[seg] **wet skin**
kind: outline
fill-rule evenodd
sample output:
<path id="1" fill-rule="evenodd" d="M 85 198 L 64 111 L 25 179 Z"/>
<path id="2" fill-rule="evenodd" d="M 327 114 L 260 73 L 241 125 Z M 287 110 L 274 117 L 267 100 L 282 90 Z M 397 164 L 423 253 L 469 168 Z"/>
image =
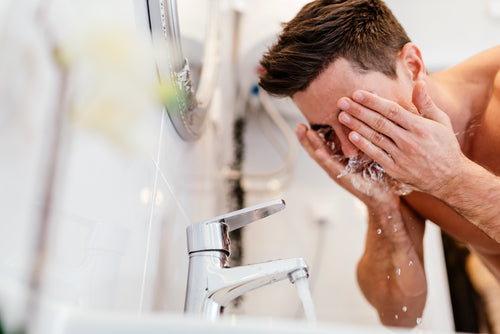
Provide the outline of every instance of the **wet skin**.
<path id="1" fill-rule="evenodd" d="M 311 126 L 324 125 L 332 126 L 344 156 L 351 157 L 366 154 L 381 164 L 392 175 L 420 189 L 402 198 L 364 181 L 358 175 L 336 178 L 346 165 L 332 157 L 333 152 L 318 134 L 303 124 L 298 125 L 296 132 L 298 139 L 309 154 L 334 180 L 366 204 L 369 214 L 369 222 L 365 250 L 358 266 L 358 282 L 368 301 L 376 307 L 383 324 L 413 326 L 423 310 L 426 294 L 425 272 L 422 264 L 424 223 L 427 218 L 469 246 L 490 268 L 500 278 L 500 245 L 480 229 L 465 212 L 447 202 L 440 194 L 450 181 L 450 169 L 477 176 L 477 167 L 471 167 L 472 160 L 487 167 L 495 173 L 500 175 L 500 162 L 491 161 L 500 147 L 499 131 L 486 131 L 479 133 L 478 129 L 489 129 L 484 120 L 497 117 L 498 94 L 488 94 L 492 89 L 494 75 L 485 85 L 470 84 L 476 82 L 477 70 L 469 69 L 486 62 L 484 58 L 472 59 L 449 70 L 430 76 L 426 74 L 425 67 L 417 47 L 410 43 L 398 54 L 397 67 L 398 76 L 395 80 L 377 72 L 364 72 L 354 67 L 345 59 L 337 59 L 304 91 L 294 94 L 293 99 Z M 469 133 L 468 128 L 473 119 L 479 124 L 476 131 Z M 395 268 L 403 268 L 407 271 L 402 277 L 393 275 Z M 397 319 L 393 316 L 404 303 L 410 311 L 399 313 Z M 481 142 L 489 142 L 488 150 L 483 146 Z M 381 228 L 383 238 L 377 232 Z M 466 79 L 456 81 L 458 76 Z M 404 265 L 412 262 L 411 268 Z M 431 101 L 435 108 L 429 108 Z M 423 110 L 428 114 L 420 115 Z"/>

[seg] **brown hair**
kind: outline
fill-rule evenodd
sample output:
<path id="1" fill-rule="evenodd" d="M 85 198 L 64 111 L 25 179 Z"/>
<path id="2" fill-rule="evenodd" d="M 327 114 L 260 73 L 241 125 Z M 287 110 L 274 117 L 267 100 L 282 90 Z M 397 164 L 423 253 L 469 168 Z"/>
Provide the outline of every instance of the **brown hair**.
<path id="1" fill-rule="evenodd" d="M 271 94 L 281 96 L 291 96 L 300 91 L 305 90 L 314 79 L 335 60 L 341 57 L 345 58 L 360 70 L 369 71 L 379 71 L 392 78 L 396 78 L 396 59 L 398 52 L 410 40 L 403 28 L 386 5 L 380 0 L 317 0 L 305 5 L 293 19 L 285 25 L 282 32 L 277 41 L 264 55 L 260 63 L 264 69 L 260 76 L 259 85 Z"/>

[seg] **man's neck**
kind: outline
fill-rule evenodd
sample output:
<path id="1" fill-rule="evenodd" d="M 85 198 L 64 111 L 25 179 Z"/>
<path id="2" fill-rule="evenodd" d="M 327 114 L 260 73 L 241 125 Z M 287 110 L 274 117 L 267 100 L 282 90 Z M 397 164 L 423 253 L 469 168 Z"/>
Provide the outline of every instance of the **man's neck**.
<path id="1" fill-rule="evenodd" d="M 466 133 L 468 130 L 471 120 L 470 113 L 467 108 L 467 104 L 464 98 L 453 92 L 457 91 L 450 89 L 449 84 L 450 83 L 444 80 L 438 75 L 431 74 L 426 76 L 425 82 L 426 82 L 429 95 L 430 95 L 437 107 L 444 111 L 450 118 L 454 131 L 462 148 L 468 143 L 465 142 L 467 138 Z"/>

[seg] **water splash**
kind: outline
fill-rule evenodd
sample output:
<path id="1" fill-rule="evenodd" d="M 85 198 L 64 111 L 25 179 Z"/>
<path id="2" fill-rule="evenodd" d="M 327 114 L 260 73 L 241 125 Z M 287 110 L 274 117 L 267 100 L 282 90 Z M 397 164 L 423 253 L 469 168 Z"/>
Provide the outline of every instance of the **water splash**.
<path id="1" fill-rule="evenodd" d="M 475 130 L 481 126 L 477 118 L 475 119 L 474 119 L 466 126 L 465 130 L 456 132 L 454 133 L 457 137 L 461 135 L 467 135 L 470 137 L 475 136 L 473 135 L 477 132 Z"/>
<path id="2" fill-rule="evenodd" d="M 298 295 L 302 302 L 306 319 L 310 322 L 313 323 L 317 322 L 315 310 L 311 294 L 310 292 L 308 279 L 304 277 L 296 280 L 293 284 L 296 286 Z"/>
<path id="3" fill-rule="evenodd" d="M 341 178 L 349 174 L 360 174 L 364 180 L 374 185 L 382 186 L 383 189 L 387 191 L 392 191 L 398 195 L 402 196 L 407 195 L 412 192 L 413 189 L 409 186 L 398 181 L 389 176 L 383 168 L 376 162 L 364 154 L 360 156 L 346 158 L 342 152 L 340 142 L 330 125 L 322 124 L 316 124 L 311 126 L 311 127 L 323 141 L 325 145 L 331 152 L 332 157 L 345 165 L 345 168 L 337 176 L 337 178 Z M 357 189 L 361 189 L 361 185 L 353 177 L 352 182 Z M 365 190 L 367 195 L 372 195 L 372 190 L 371 187 Z"/>
<path id="4" fill-rule="evenodd" d="M 336 178 L 340 178 L 350 174 L 360 174 L 364 180 L 369 182 L 370 184 L 382 186 L 385 191 L 392 191 L 398 195 L 404 196 L 409 194 L 413 191 L 409 186 L 398 181 L 389 176 L 381 166 L 376 162 L 366 157 L 361 157 L 357 156 L 348 158 L 344 170 Z M 334 155 L 339 161 L 345 161 L 346 157 L 339 158 L 338 156 Z M 371 189 L 367 189 L 367 194 L 370 195 Z M 392 218 L 390 215 L 388 219 Z"/>

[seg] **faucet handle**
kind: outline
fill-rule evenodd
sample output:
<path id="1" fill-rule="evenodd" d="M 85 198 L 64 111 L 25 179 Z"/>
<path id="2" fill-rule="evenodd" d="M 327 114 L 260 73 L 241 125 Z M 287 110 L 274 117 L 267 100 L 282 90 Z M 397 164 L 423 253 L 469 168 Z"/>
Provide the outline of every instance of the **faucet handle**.
<path id="1" fill-rule="evenodd" d="M 285 206 L 284 200 L 280 199 L 263 203 L 219 216 L 213 218 L 189 225 L 187 228 L 188 253 L 210 250 L 220 250 L 229 253 L 229 246 L 230 242 L 228 232 L 238 229 L 252 222 L 266 217 L 282 210 Z"/>
<path id="2" fill-rule="evenodd" d="M 252 222 L 266 217 L 282 210 L 285 208 L 285 204 L 284 200 L 280 199 L 278 200 L 274 200 L 256 205 L 246 208 L 213 218 L 212 220 L 224 221 L 229 227 L 229 232 L 240 228 L 251 223 Z"/>

